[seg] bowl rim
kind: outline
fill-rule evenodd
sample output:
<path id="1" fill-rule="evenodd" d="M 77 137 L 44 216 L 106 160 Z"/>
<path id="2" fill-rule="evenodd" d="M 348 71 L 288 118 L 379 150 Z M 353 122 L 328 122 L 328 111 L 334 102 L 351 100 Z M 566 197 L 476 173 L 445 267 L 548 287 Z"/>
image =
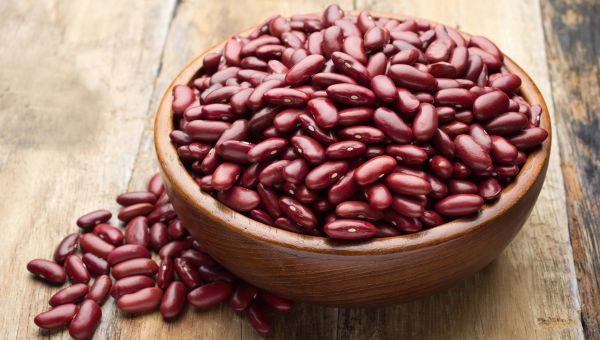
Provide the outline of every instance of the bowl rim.
<path id="1" fill-rule="evenodd" d="M 430 247 L 456 239 L 486 227 L 520 202 L 543 172 L 549 160 L 552 137 L 550 115 L 545 101 L 540 91 L 528 74 L 508 56 L 504 55 L 504 62 L 507 68 L 522 79 L 520 93 L 529 103 L 542 105 L 542 113 L 540 126 L 548 131 L 548 137 L 539 148 L 530 153 L 515 180 L 503 189 L 500 198 L 491 204 L 486 203 L 477 215 L 459 218 L 435 227 L 411 234 L 382 238 L 374 238 L 358 241 L 335 240 L 324 237 L 299 234 L 267 225 L 252 219 L 229 208 L 210 195 L 199 190 L 198 185 L 179 160 L 175 145 L 171 142 L 169 135 L 173 128 L 173 113 L 171 109 L 171 95 L 173 87 L 178 84 L 189 84 L 203 64 L 203 58 L 206 54 L 221 49 L 228 37 L 194 57 L 173 80 L 163 94 L 156 115 L 154 129 L 154 144 L 162 174 L 187 203 L 207 219 L 234 232 L 275 247 L 287 248 L 302 252 L 335 255 L 363 256 L 376 254 L 381 255 L 399 253 Z M 369 12 L 373 17 L 386 17 L 402 20 L 412 19 L 423 20 L 435 25 L 439 23 L 414 17 L 383 13 Z M 247 34 L 259 26 L 255 26 L 236 35 Z M 471 37 L 471 34 L 456 30 L 466 37 Z"/>

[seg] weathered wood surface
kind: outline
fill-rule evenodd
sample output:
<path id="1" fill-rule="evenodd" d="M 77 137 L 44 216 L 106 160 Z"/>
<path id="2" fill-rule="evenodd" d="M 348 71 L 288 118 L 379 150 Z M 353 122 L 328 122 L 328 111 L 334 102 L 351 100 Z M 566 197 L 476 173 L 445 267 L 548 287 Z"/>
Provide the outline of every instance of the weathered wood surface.
<path id="1" fill-rule="evenodd" d="M 31 257 L 49 257 L 58 239 L 76 228 L 73 220 L 82 212 L 99 207 L 116 208 L 112 196 L 126 189 L 138 189 L 156 169 L 152 145 L 153 112 L 162 93 L 181 67 L 196 54 L 224 38 L 276 13 L 320 12 L 329 1 L 253 1 L 251 6 L 234 1 L 57 1 L 0 2 L 0 90 L 0 212 L 3 230 L 0 287 L 3 287 L 0 338 L 33 338 L 49 334 L 38 331 L 31 321 L 34 315 L 47 307 L 46 300 L 55 290 L 27 277 L 23 267 Z M 580 339 L 585 334 L 598 338 L 598 178 L 594 171 L 598 163 L 597 143 L 598 75 L 597 5 L 578 1 L 575 8 L 557 1 L 541 4 L 536 1 L 365 1 L 339 1 L 344 10 L 361 9 L 418 16 L 457 26 L 468 32 L 488 36 L 525 68 L 540 87 L 550 107 L 556 107 L 555 126 L 558 132 L 546 183 L 530 221 L 501 257 L 482 272 L 454 288 L 427 299 L 403 305 L 371 310 L 348 310 L 299 305 L 292 313 L 276 318 L 273 338 L 374 339 Z M 125 319 L 111 301 L 103 307 L 103 321 L 94 338 L 157 338 L 212 339 L 259 338 L 246 321 L 225 307 L 203 312 L 188 310 L 183 317 L 169 324 L 163 323 L 157 313 Z M 69 338 L 66 333 L 52 333 L 54 338 Z M 574 248 L 569 241 L 569 225 Z"/>

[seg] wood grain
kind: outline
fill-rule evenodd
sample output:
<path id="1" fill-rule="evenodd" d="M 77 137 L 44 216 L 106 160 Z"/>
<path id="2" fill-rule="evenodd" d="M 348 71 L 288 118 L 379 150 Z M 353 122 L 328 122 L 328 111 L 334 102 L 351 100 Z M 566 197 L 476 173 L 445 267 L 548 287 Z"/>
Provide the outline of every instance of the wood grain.
<path id="1" fill-rule="evenodd" d="M 49 335 L 38 330 L 31 321 L 34 315 L 47 307 L 46 300 L 56 289 L 31 279 L 23 272 L 26 262 L 33 257 L 50 257 L 56 242 L 74 227 L 74 219 L 81 213 L 103 206 L 115 209 L 114 194 L 139 187 L 156 170 L 151 139 L 153 110 L 165 87 L 190 58 L 217 41 L 275 13 L 288 14 L 323 10 L 328 1 L 253 1 L 250 6 L 232 0 L 210 1 L 24 1 L 0 1 L 0 127 L 0 211 L 3 233 L 0 243 L 5 254 L 0 260 L 2 306 L 0 339 L 27 339 Z M 498 339 L 570 339 L 583 338 L 577 285 L 567 225 L 571 225 L 586 330 L 592 338 L 598 328 L 598 230 L 597 133 L 598 61 L 597 54 L 598 8 L 590 1 L 542 2 L 548 44 L 544 44 L 539 1 L 430 1 L 354 1 L 357 8 L 419 16 L 461 27 L 467 32 L 488 35 L 533 76 L 550 106 L 556 101 L 559 149 L 555 144 L 547 181 L 529 223 L 499 259 L 481 273 L 453 289 L 424 300 L 405 305 L 372 310 L 339 310 L 303 305 L 275 320 L 275 338 L 432 339 L 475 338 Z M 245 321 L 224 307 L 206 312 L 189 311 L 179 320 L 165 325 L 156 313 L 136 318 L 123 318 L 111 302 L 105 305 L 103 320 L 95 339 L 157 338 L 208 339 L 259 338 Z M 338 2 L 346 9 L 353 9 L 353 1 Z M 52 338 L 69 338 L 65 333 L 53 333 Z M 546 61 L 547 49 L 552 75 L 550 79 Z M 565 205 L 565 186 L 571 203 Z M 565 183 L 560 171 L 562 155 Z M 595 50 L 583 45 L 595 42 Z"/>
<path id="2" fill-rule="evenodd" d="M 586 336 L 591 339 L 600 339 L 600 310 L 597 305 L 600 300 L 600 210 L 598 198 L 600 194 L 600 178 L 597 173 L 600 165 L 600 137 L 599 133 L 600 127 L 600 64 L 600 3 L 596 1 L 580 1 L 555 0 L 542 2 L 542 7 L 549 65 L 551 73 L 551 83 L 555 104 L 558 140 L 561 145 L 562 168 L 567 196 L 567 208 L 582 310 L 582 321 Z"/>

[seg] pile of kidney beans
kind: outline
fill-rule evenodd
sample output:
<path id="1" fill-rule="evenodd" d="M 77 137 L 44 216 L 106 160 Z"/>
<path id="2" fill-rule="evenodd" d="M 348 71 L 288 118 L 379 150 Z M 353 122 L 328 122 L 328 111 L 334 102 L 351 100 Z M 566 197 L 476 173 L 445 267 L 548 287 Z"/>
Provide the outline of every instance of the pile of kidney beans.
<path id="1" fill-rule="evenodd" d="M 502 54 L 495 44 L 481 36 L 465 37 L 451 28 L 411 19 L 372 18 L 366 11 L 357 16 L 347 15 L 336 5 L 331 5 L 320 15 L 297 15 L 287 19 L 280 16 L 271 17 L 246 37 L 233 37 L 226 42 L 222 51 L 206 54 L 198 77 L 191 84 L 174 86 L 172 106 L 176 129 L 170 135 L 180 157 L 201 188 L 231 208 L 265 224 L 300 233 L 346 239 L 395 236 L 440 225 L 449 219 L 478 212 L 484 203 L 497 200 L 502 188 L 515 177 L 526 160 L 528 151 L 542 143 L 549 134 L 539 126 L 541 105 L 527 103 L 518 93 L 522 80 L 505 67 Z"/>
<path id="2" fill-rule="evenodd" d="M 29 271 L 46 282 L 61 286 L 68 278 L 72 284 L 59 290 L 49 299 L 50 309 L 36 316 L 33 322 L 42 329 L 57 329 L 67 327 L 71 336 L 76 339 L 86 339 L 92 336 L 101 319 L 101 307 L 111 295 L 115 299 L 117 308 L 126 313 L 145 313 L 158 309 L 165 320 L 176 318 L 183 311 L 187 303 L 199 309 L 207 309 L 228 300 L 232 309 L 237 312 L 245 312 L 253 327 L 260 333 L 268 333 L 271 329 L 268 311 L 286 312 L 293 307 L 290 301 L 255 287 L 239 279 L 222 267 L 203 251 L 200 245 L 189 236 L 185 228 L 177 218 L 164 187 L 161 177 L 157 174 L 149 181 L 147 191 L 130 192 L 119 195 L 116 200 L 123 206 L 117 217 L 126 225 L 123 233 L 120 228 L 106 223 L 113 217 L 109 210 L 97 210 L 80 217 L 76 222 L 82 232 L 69 234 L 58 245 L 51 260 L 37 258 L 26 265 Z M 160 257 L 160 265 L 151 257 L 153 249 Z M 96 278 L 90 286 L 91 276 Z"/>

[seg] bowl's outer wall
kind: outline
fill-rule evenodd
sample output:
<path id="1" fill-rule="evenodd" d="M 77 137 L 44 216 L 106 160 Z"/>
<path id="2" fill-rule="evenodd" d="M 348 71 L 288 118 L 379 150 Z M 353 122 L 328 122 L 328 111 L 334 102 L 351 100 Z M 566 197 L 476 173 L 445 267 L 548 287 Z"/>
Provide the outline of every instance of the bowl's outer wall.
<path id="1" fill-rule="evenodd" d="M 201 65 L 201 56 L 222 47 L 222 43 L 201 54 L 184 69 L 165 93 L 158 111 L 155 127 L 155 142 L 162 174 L 175 209 L 180 219 L 207 252 L 236 275 L 253 284 L 294 300 L 333 306 L 373 306 L 407 301 L 426 296 L 450 286 L 481 269 L 495 259 L 516 235 L 528 217 L 542 188 L 549 158 L 551 136 L 529 158 L 515 182 L 505 189 L 499 201 L 490 206 L 486 206 L 478 217 L 465 218 L 415 234 L 387 239 L 375 239 L 362 242 L 347 243 L 300 235 L 264 225 L 235 212 L 199 190 L 196 184 L 180 162 L 168 136 L 172 129 L 171 90 L 174 84 L 187 83 L 192 79 Z M 550 119 L 547 108 L 539 91 L 525 72 L 507 58 L 512 70 L 523 78 L 522 93 L 528 101 L 541 104 L 543 108 L 542 126 L 550 132 Z"/>

